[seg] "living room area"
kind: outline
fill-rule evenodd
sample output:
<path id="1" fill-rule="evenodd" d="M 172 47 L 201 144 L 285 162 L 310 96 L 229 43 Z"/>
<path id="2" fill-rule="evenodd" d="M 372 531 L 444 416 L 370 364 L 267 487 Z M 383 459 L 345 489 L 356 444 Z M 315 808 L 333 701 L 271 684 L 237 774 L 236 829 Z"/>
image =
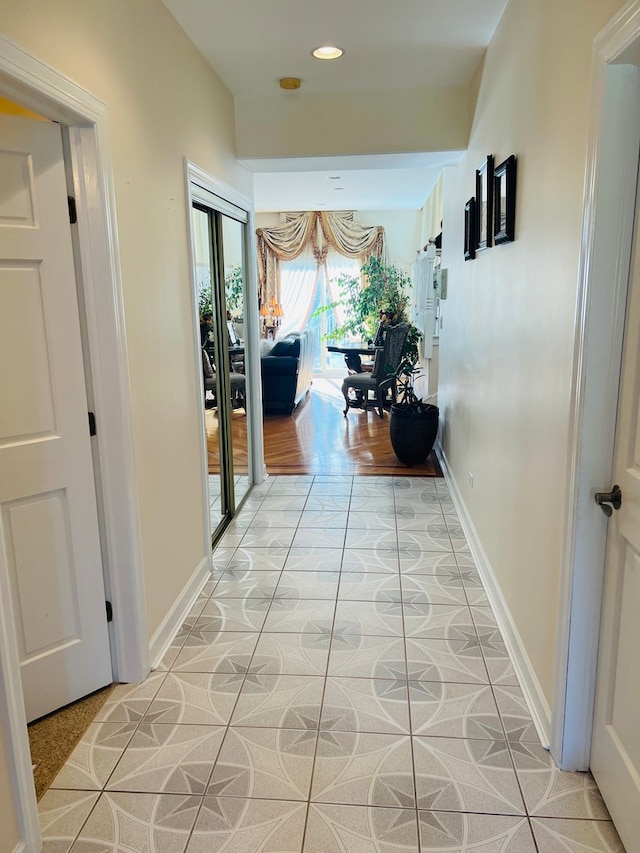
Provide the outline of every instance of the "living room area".
<path id="1" fill-rule="evenodd" d="M 442 212 L 443 166 L 422 168 L 422 185 L 407 208 L 406 193 L 397 192 L 395 204 L 405 206 L 378 210 L 272 210 L 281 198 L 269 191 L 261 198 L 258 180 L 256 187 L 256 252 L 258 260 L 259 347 L 265 463 L 268 474 L 360 473 L 379 475 L 403 472 L 432 476 L 440 470 L 434 456 L 409 469 L 397 459 L 389 442 L 389 411 L 380 417 L 373 401 L 365 410 L 352 399 L 346 417 L 342 383 L 354 370 L 351 356 L 335 350 L 364 347 L 355 370 L 371 371 L 375 350 L 372 346 L 375 328 L 364 334 L 350 330 L 336 337 L 348 324 L 348 284 L 362 286 L 362 268 L 373 256 L 380 261 L 382 274 L 394 269 L 400 276 L 401 289 L 406 293 L 407 320 L 417 312 L 416 288 L 412 286 L 417 262 L 441 230 Z M 237 479 L 246 475 L 248 462 L 246 413 L 243 393 L 233 393 L 234 374 L 243 372 L 242 358 L 246 344 L 238 240 L 225 239 L 225 287 L 232 394 L 231 420 L 234 469 Z M 434 327 L 429 348 L 420 343 L 421 393 L 437 402 L 438 334 Z M 206 413 L 209 472 L 214 475 L 219 469 L 217 406 L 209 390 Z M 348 173 L 340 176 L 330 171 L 319 176 L 327 187 L 327 195 L 352 178 Z M 376 307 L 376 315 L 387 307 L 381 303 Z M 206 302 L 200 300 L 201 317 Z"/>

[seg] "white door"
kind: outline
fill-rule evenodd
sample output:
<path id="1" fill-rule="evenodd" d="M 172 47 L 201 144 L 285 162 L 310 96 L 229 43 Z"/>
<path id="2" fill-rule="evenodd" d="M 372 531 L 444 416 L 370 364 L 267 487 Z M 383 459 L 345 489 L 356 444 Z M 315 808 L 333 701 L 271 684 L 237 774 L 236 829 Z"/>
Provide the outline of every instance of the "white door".
<path id="1" fill-rule="evenodd" d="M 0 115 L 0 561 L 9 577 L 20 657 L 27 718 L 33 720 L 111 682 L 111 668 L 77 299 L 60 128 L 57 124 Z"/>
<path id="2" fill-rule="evenodd" d="M 618 405 L 613 484 L 619 484 L 622 492 L 622 505 L 608 520 L 608 530 L 591 764 L 591 768 L 628 853 L 640 852 L 640 221 L 640 195 L 636 202 L 636 219 L 626 316 L 620 391 Z"/>

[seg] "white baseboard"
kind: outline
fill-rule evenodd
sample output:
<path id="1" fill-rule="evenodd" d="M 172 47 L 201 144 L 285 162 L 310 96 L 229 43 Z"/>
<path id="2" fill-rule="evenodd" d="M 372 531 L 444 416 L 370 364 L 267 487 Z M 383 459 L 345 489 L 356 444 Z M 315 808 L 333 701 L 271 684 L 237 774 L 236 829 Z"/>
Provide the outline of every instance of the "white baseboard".
<path id="1" fill-rule="evenodd" d="M 461 495 L 441 445 L 437 444 L 435 448 L 458 515 L 479 573 L 502 635 L 542 745 L 549 750 L 551 732 L 551 710 L 541 687 L 493 570 Z"/>
<path id="2" fill-rule="evenodd" d="M 211 557 L 204 557 L 193 574 L 151 638 L 149 647 L 152 670 L 159 665 L 205 584 L 211 575 Z"/>

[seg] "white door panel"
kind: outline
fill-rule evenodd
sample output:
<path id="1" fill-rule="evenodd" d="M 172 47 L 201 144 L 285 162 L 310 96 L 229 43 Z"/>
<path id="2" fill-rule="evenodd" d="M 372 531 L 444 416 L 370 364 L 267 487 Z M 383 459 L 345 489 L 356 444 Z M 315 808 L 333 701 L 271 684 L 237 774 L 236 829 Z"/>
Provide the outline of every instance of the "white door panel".
<path id="1" fill-rule="evenodd" d="M 82 353 L 60 128 L 55 124 L 0 115 L 0 435 L 0 559 L 5 561 L 10 579 L 28 720 L 36 718 L 111 682 L 111 670 Z"/>
<path id="2" fill-rule="evenodd" d="M 24 151 L 0 150 L 0 220 L 5 224 L 20 226 L 31 226 L 35 225 L 34 214 L 33 195 L 31 191 L 33 180 L 31 159 L 28 152 Z"/>
<path id="3" fill-rule="evenodd" d="M 11 387 L 16 363 L 22 365 L 25 378 L 29 383 L 20 396 L 16 394 L 4 397 L 0 415 L 0 441 L 3 446 L 54 432 L 53 404 L 48 366 L 42 292 L 39 265 L 19 266 L 14 262 L 0 261 L 0 315 L 3 319 L 3 336 L 0 342 L 0 381 L 3 389 Z"/>
<path id="4" fill-rule="evenodd" d="M 75 642 L 80 632 L 80 623 L 75 586 L 73 555 L 70 539 L 68 504 L 64 490 L 5 505 L 5 529 L 12 581 L 14 611 L 17 624 L 20 659 L 25 660 L 55 646 L 57 642 Z"/>
<path id="5" fill-rule="evenodd" d="M 626 317 L 620 389 L 618 404 L 613 480 L 622 489 L 622 506 L 609 518 L 607 542 L 591 767 L 628 853 L 639 853 L 640 849 L 640 569 L 640 226 L 640 196 L 636 202 L 636 220 Z"/>

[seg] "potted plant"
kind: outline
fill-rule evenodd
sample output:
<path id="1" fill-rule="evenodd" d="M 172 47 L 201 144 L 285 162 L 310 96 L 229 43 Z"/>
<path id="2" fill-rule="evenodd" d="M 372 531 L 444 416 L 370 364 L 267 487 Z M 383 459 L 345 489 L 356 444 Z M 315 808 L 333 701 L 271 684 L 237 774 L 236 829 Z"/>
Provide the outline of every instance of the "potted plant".
<path id="1" fill-rule="evenodd" d="M 415 389 L 415 380 L 422 375 L 417 365 L 419 357 L 418 344 L 421 332 L 411 325 L 407 338 L 402 359 L 398 368 L 394 373 L 397 389 L 396 402 L 391 406 L 390 427 L 390 438 L 393 449 L 399 460 L 409 466 L 423 462 L 432 450 L 437 435 L 439 415 L 438 407 L 417 396 Z"/>

